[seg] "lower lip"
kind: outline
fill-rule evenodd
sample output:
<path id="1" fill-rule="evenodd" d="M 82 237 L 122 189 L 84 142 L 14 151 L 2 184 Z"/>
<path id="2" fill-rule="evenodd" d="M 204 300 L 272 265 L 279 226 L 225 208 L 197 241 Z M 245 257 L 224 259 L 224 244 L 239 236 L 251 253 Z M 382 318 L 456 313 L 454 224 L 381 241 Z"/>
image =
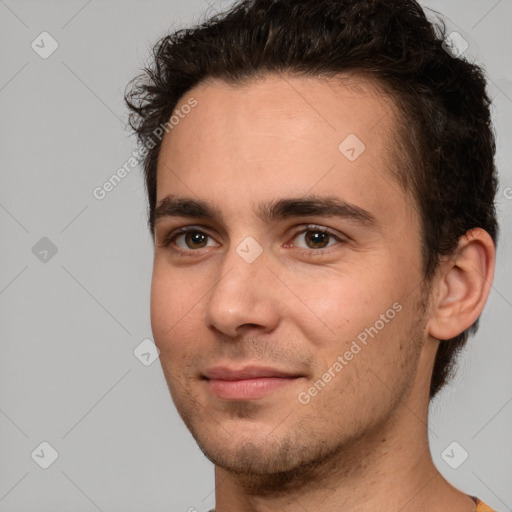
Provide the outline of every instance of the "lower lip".
<path id="1" fill-rule="evenodd" d="M 257 378 L 232 381 L 216 379 L 210 379 L 206 380 L 208 386 L 211 392 L 221 399 L 236 400 L 243 400 L 260 398 L 297 380 L 297 378 L 266 377 L 262 378 Z"/>

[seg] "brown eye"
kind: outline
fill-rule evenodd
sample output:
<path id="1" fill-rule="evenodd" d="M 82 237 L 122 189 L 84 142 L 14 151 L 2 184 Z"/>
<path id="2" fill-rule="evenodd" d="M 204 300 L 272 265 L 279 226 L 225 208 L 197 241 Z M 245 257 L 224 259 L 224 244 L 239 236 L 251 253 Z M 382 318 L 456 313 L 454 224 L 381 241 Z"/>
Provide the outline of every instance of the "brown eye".
<path id="1" fill-rule="evenodd" d="M 196 231 L 190 231 L 186 233 L 183 233 L 185 242 L 187 248 L 192 249 L 200 248 L 206 246 L 208 236 L 202 232 Z"/>
<path id="2" fill-rule="evenodd" d="M 305 240 L 308 247 L 313 248 L 322 248 L 326 247 L 329 241 L 330 235 L 327 233 L 319 231 L 307 231 L 305 234 Z"/>
<path id="3" fill-rule="evenodd" d="M 168 237 L 163 240 L 162 245 L 164 247 L 169 247 L 174 246 L 173 248 L 184 253 L 207 247 L 214 246 L 216 245 L 211 236 L 201 230 L 185 227 L 177 231 L 172 232 Z"/>
<path id="4" fill-rule="evenodd" d="M 295 236 L 296 243 L 296 247 L 303 249 L 323 249 L 331 246 L 338 242 L 342 242 L 341 238 L 326 228 L 318 228 L 314 226 L 308 226 L 308 228 L 302 231 Z"/>

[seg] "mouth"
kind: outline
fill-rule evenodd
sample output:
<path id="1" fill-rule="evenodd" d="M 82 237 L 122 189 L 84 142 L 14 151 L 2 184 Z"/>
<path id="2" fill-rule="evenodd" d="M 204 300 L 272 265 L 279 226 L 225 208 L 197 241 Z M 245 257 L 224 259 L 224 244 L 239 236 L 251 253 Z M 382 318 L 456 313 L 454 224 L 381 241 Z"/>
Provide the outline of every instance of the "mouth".
<path id="1" fill-rule="evenodd" d="M 298 380 L 304 376 L 291 373 L 274 368 L 266 367 L 249 366 L 237 369 L 223 366 L 211 368 L 204 372 L 202 378 L 205 382 L 208 389 L 213 395 L 221 399 L 228 400 L 247 400 L 261 398 Z"/>

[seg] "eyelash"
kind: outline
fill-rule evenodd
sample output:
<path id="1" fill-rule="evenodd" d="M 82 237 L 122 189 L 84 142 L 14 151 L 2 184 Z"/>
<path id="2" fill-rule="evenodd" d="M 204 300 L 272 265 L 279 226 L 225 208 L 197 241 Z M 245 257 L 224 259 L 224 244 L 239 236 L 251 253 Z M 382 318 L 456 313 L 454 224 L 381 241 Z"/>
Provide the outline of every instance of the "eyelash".
<path id="1" fill-rule="evenodd" d="M 346 241 L 335 232 L 329 228 L 312 224 L 308 224 L 300 231 L 294 234 L 293 239 L 295 239 L 300 235 L 312 231 L 328 235 L 334 238 L 337 242 L 342 243 Z M 173 241 L 174 242 L 177 237 L 188 232 L 198 232 L 212 238 L 209 234 L 198 228 L 193 226 L 185 226 L 170 233 L 162 242 L 160 246 L 168 249 Z M 172 248 L 173 251 L 185 256 L 194 257 L 200 256 L 200 249 L 193 249 L 185 250 L 180 248 Z M 313 253 L 323 253 L 333 246 L 328 246 L 324 248 L 297 248 L 300 252 L 312 254 Z"/>

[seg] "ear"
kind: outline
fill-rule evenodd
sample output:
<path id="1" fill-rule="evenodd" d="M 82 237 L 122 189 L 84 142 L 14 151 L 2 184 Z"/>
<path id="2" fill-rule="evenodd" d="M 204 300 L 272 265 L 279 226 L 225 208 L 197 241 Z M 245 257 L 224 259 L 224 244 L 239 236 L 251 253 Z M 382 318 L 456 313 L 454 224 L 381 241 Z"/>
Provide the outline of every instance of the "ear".
<path id="1" fill-rule="evenodd" d="M 431 315 L 428 324 L 428 333 L 433 337 L 440 340 L 447 340 L 455 337 L 471 326 L 479 317 L 486 303 L 494 276 L 495 262 L 495 247 L 491 237 L 486 231 L 480 228 L 473 228 L 460 238 L 457 249 L 449 258 L 441 262 L 435 280 L 435 287 L 432 291 Z"/>

